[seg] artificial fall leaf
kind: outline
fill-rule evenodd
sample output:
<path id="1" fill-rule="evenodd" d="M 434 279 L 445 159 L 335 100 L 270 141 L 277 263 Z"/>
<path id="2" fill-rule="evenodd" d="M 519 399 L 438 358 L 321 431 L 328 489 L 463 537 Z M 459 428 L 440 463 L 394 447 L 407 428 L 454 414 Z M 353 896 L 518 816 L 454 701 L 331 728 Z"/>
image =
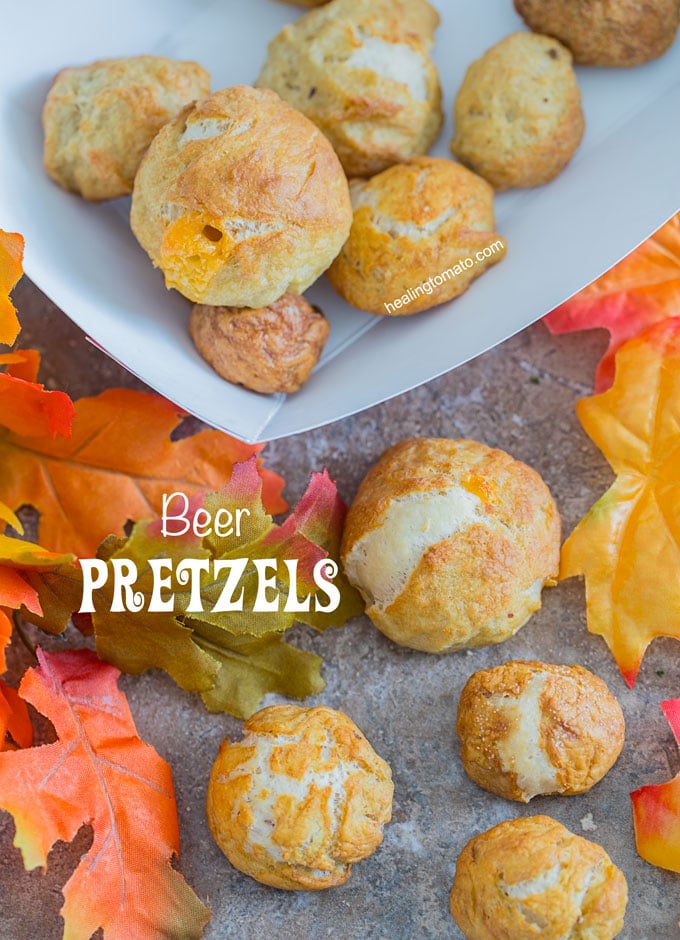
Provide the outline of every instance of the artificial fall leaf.
<path id="1" fill-rule="evenodd" d="M 579 401 L 576 410 L 583 427 L 604 454 L 618 477 L 608 491 L 591 509 L 563 546 L 560 578 L 585 575 L 588 630 L 605 638 L 629 687 L 633 685 L 645 650 L 655 636 L 666 635 L 680 639 L 680 319 L 670 319 L 654 326 L 624 345 L 617 355 L 615 385 L 606 393 Z"/>
<path id="2" fill-rule="evenodd" d="M 0 673 L 6 670 L 5 652 L 11 638 L 13 625 L 9 612 L 23 607 L 33 617 L 41 616 L 42 611 L 37 592 L 25 579 L 31 570 L 53 570 L 66 571 L 75 561 L 74 556 L 59 555 L 45 551 L 42 547 L 18 538 L 0 534 Z M 0 751 L 13 746 L 28 747 L 32 742 L 32 726 L 26 705 L 14 689 L 0 681 Z M 0 501 L 0 522 L 12 526 L 18 533 L 23 534 L 21 522 L 5 504 Z"/>
<path id="3" fill-rule="evenodd" d="M 40 609 L 36 612 L 23 605 L 20 611 L 23 618 L 48 633 L 59 635 L 65 631 L 71 621 L 79 628 L 84 635 L 92 635 L 91 620 L 84 621 L 75 613 L 81 604 L 83 587 L 81 569 L 75 565 L 48 569 L 37 569 L 23 572 L 22 577 L 36 593 Z M 89 624 L 89 629 L 83 629 L 85 623 Z M 89 614 L 82 617 L 89 618 Z"/>
<path id="4" fill-rule="evenodd" d="M 12 622 L 6 610 L 0 609 L 0 672 L 4 672 L 7 667 L 5 653 L 7 647 L 10 641 L 12 633 Z"/>
<path id="5" fill-rule="evenodd" d="M 338 497 L 337 490 L 325 471 L 320 474 L 313 474 L 309 486 L 296 507 L 295 512 L 288 517 L 280 527 L 271 530 L 265 540 L 269 545 L 284 542 L 296 531 L 305 537 L 309 542 L 322 548 L 329 558 L 338 561 L 340 553 L 340 544 L 347 508 Z M 342 567 L 338 565 L 338 570 L 334 582 L 348 606 L 342 608 L 341 624 L 351 617 L 363 613 L 364 605 L 358 593 L 346 578 Z M 312 610 L 299 619 L 317 630 L 323 630 L 333 621 L 328 614 Z"/>
<path id="6" fill-rule="evenodd" d="M 4 503 L 0 500 L 0 521 L 15 528 L 18 531 L 22 531 L 21 524 L 14 512 Z"/>
<path id="7" fill-rule="evenodd" d="M 41 613 L 40 603 L 36 591 L 27 584 L 19 573 L 12 566 L 0 563 L 0 673 L 6 670 L 6 650 L 11 638 L 13 626 L 9 611 L 18 608 L 26 601 L 36 612 Z M 25 702 L 18 696 L 15 690 L 0 681 L 0 751 L 10 748 L 13 742 L 21 747 L 31 746 L 32 738 L 32 727 Z M 21 531 L 21 524 L 9 508 L 0 502 L 0 521 L 12 525 L 17 531 Z M 13 543 L 19 541 L 2 535 L 0 542 Z"/>
<path id="8" fill-rule="evenodd" d="M 319 657 L 286 644 L 280 636 L 297 620 L 319 629 L 341 624 L 362 611 L 363 605 L 357 592 L 338 576 L 334 582 L 342 595 L 339 607 L 330 613 L 314 609 L 315 597 L 326 603 L 312 577 L 315 563 L 337 565 L 337 552 L 346 510 L 328 473 L 314 474 L 298 507 L 281 526 L 276 526 L 261 504 L 262 483 L 254 458 L 235 466 L 230 482 L 222 490 L 192 504 L 193 514 L 205 507 L 214 519 L 218 511 L 249 510 L 242 517 L 241 535 L 216 536 L 213 532 L 202 539 L 192 534 L 163 536 L 160 520 L 135 524 L 129 539 L 108 539 L 100 548 L 99 557 L 107 561 L 110 575 L 106 584 L 92 593 L 95 609 L 92 619 L 98 654 L 127 673 L 137 674 L 152 667 L 164 669 L 184 690 L 200 692 L 210 711 L 224 710 L 243 718 L 253 713 L 265 693 L 275 691 L 300 699 L 323 688 Z M 69 601 L 82 595 L 82 573 L 74 569 L 65 577 L 32 573 L 31 582 L 38 589 L 47 620 L 42 625 L 53 631 L 64 629 Z M 114 582 L 113 561 L 134 562 L 139 576 L 133 588 L 140 600 L 140 610 L 113 612 Z M 227 574 L 214 575 L 213 563 L 249 559 L 234 595 L 243 594 L 242 610 L 214 611 L 226 582 Z M 277 560 L 278 611 L 254 612 L 259 582 L 254 559 Z M 162 558 L 170 563 L 170 584 L 162 597 L 175 596 L 171 610 L 148 611 L 156 583 L 148 561 Z M 178 580 L 177 566 L 188 559 L 208 562 L 209 570 L 201 574 L 198 588 L 203 612 L 189 611 L 192 583 Z M 310 596 L 309 610 L 285 610 L 292 589 L 287 560 L 295 564 L 298 601 Z"/>
<path id="9" fill-rule="evenodd" d="M 222 632 L 217 643 L 212 645 L 206 635 L 199 640 L 219 664 L 213 687 L 201 693 L 204 703 L 210 712 L 227 711 L 239 718 L 248 718 L 257 710 L 264 694 L 275 692 L 300 700 L 324 690 L 325 683 L 321 675 L 322 660 L 318 655 L 291 646 L 278 635 L 252 636 L 229 636 Z"/>
<path id="10" fill-rule="evenodd" d="M 26 704 L 14 689 L 0 681 L 0 751 L 12 749 L 16 746 L 24 748 L 31 746 L 33 738 L 33 729 Z"/>
<path id="11" fill-rule="evenodd" d="M 10 353 L 0 354 L 0 364 L 4 366 L 7 373 L 28 382 L 37 382 L 39 369 L 41 358 L 39 351 L 31 349 L 20 349 Z"/>
<path id="12" fill-rule="evenodd" d="M 10 566 L 0 564 L 0 672 L 6 669 L 5 650 L 11 636 L 12 628 L 9 611 L 18 610 L 23 606 L 34 614 L 40 615 L 42 611 L 38 595 L 35 589 L 29 585 L 19 572 Z"/>
<path id="13" fill-rule="evenodd" d="M 0 354 L 0 366 L 7 366 L 7 372 L 0 372 L 0 435 L 4 434 L 3 429 L 29 439 L 45 437 L 54 438 L 58 436 L 70 437 L 74 408 L 70 398 L 63 392 L 46 390 L 42 385 L 22 376 L 29 374 L 33 376 L 35 369 L 35 351 L 29 350 L 25 354 L 19 353 Z"/>
<path id="14" fill-rule="evenodd" d="M 50 599 L 49 584 L 57 581 L 60 597 L 74 581 L 74 576 L 78 569 L 74 566 L 75 556 L 44 553 L 40 546 L 35 546 L 22 540 L 0 536 L 0 673 L 6 669 L 5 651 L 12 634 L 12 611 L 21 611 L 25 617 L 38 625 L 42 625 L 43 617 L 42 603 L 37 590 L 38 583 L 45 599 Z M 28 548 L 18 548 L 15 553 L 16 561 L 12 557 L 14 543 Z M 31 582 L 38 572 L 42 573 L 35 587 Z M 33 549 L 37 554 L 31 555 Z"/>
<path id="15" fill-rule="evenodd" d="M 7 611 L 23 608 L 33 616 L 41 615 L 42 611 L 37 592 L 27 581 L 28 572 L 38 569 L 64 572 L 76 561 L 73 555 L 61 555 L 47 551 L 40 546 L 21 539 L 0 534 L 0 672 L 5 670 L 5 650 L 11 636 L 12 625 Z M 23 530 L 20 522 L 14 513 L 4 503 L 0 502 L 0 521 L 10 525 L 21 534 Z"/>
<path id="16" fill-rule="evenodd" d="M 126 521 L 147 518 L 161 512 L 162 496 L 180 489 L 190 497 L 225 484 L 235 463 L 245 459 L 262 449 L 241 443 L 219 431 L 207 430 L 175 442 L 170 438 L 184 414 L 175 406 L 154 394 L 115 388 L 98 396 L 77 400 L 70 440 L 28 437 L 19 429 L 8 425 L 4 408 L 0 408 L 0 443 L 0 492 L 13 509 L 29 503 L 40 512 L 38 540 L 52 551 L 70 551 L 82 557 L 92 557 L 101 541 L 110 534 L 122 535 Z M 271 512 L 281 512 L 287 507 L 281 496 L 282 478 L 262 468 L 265 504 Z"/>
<path id="17" fill-rule="evenodd" d="M 654 865 L 680 873 L 680 773 L 674 779 L 663 784 L 643 786 L 631 794 L 637 850 L 642 858 Z M 673 732 L 676 741 L 680 746 L 680 698 L 661 703 L 661 707 Z"/>
<path id="18" fill-rule="evenodd" d="M 169 861 L 179 850 L 177 814 L 170 768 L 150 746 L 140 741 L 125 697 L 117 688 L 118 671 L 86 650 L 52 654 L 38 651 L 39 666 L 26 672 L 19 693 L 53 723 L 58 739 L 53 743 L 0 755 L 0 807 L 12 813 L 16 828 L 15 845 L 21 850 L 27 870 L 46 865 L 48 852 L 58 840 L 71 841 L 84 824 L 93 827 L 93 843 L 63 890 L 65 901 L 62 912 L 67 940 L 87 940 L 101 927 L 107 940 L 189 940 L 199 938 L 210 914 Z"/>
<path id="19" fill-rule="evenodd" d="M 551 332 L 557 334 L 596 328 L 606 328 L 610 334 L 609 346 L 596 371 L 595 390 L 600 393 L 610 387 L 614 378 L 616 352 L 624 342 L 642 332 L 646 327 L 669 317 L 680 316 L 680 212 L 651 237 L 605 274 L 545 317 L 544 321 Z"/>
<path id="20" fill-rule="evenodd" d="M 49 551 L 41 546 L 23 539 L 12 537 L 5 534 L 0 534 L 0 567 L 6 566 L 17 569 L 52 568 L 71 563 L 75 560 L 73 555 Z M 23 531 L 23 526 L 18 518 L 4 503 L 0 502 L 0 522 L 9 525 L 21 535 Z M 0 606 L 3 604 L 0 591 Z"/>
<path id="21" fill-rule="evenodd" d="M 10 345 L 14 342 L 20 330 L 20 325 L 16 315 L 16 310 L 11 301 L 9 295 L 11 291 L 23 274 L 22 260 L 23 260 L 24 241 L 21 235 L 0 230 L 0 343 Z"/>

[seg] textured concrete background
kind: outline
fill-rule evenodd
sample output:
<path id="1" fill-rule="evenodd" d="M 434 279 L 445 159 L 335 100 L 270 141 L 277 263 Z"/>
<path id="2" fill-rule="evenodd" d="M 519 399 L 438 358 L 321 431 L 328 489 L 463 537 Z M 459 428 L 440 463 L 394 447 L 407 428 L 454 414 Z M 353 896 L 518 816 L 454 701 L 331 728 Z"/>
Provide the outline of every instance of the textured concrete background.
<path id="1" fill-rule="evenodd" d="M 346 710 L 393 769 L 395 784 L 394 818 L 376 855 L 358 866 L 346 886 L 320 893 L 284 893 L 262 886 L 233 870 L 213 843 L 203 814 L 208 773 L 222 737 L 240 737 L 239 721 L 206 713 L 199 698 L 180 691 L 164 673 L 122 678 L 141 737 L 155 746 L 173 767 L 182 838 L 181 871 L 214 913 L 205 935 L 210 940 L 353 938 L 404 940 L 462 937 L 448 914 L 448 897 L 457 855 L 469 837 L 509 817 L 545 813 L 603 845 L 628 878 L 631 901 L 622 937 L 627 940 L 676 939 L 680 904 L 677 876 L 649 866 L 635 852 L 628 792 L 645 783 L 663 782 L 679 770 L 677 749 L 657 703 L 680 693 L 678 646 L 671 640 L 656 640 L 647 654 L 635 690 L 628 691 L 603 641 L 586 633 L 582 584 L 572 580 L 544 593 L 544 608 L 512 639 L 499 646 L 439 658 L 400 649 L 379 634 L 365 617 L 320 637 L 296 628 L 296 642 L 325 656 L 327 689 L 313 701 Z M 470 437 L 504 449 L 538 469 L 557 498 L 567 534 L 613 478 L 605 461 L 581 430 L 574 413 L 575 400 L 590 392 L 596 361 L 605 344 L 603 334 L 552 338 L 540 323 L 473 362 L 410 393 L 332 426 L 269 445 L 264 452 L 268 465 L 285 476 L 289 503 L 301 496 L 310 472 L 327 465 L 346 501 L 351 500 L 366 469 L 390 443 L 412 435 Z M 537 658 L 548 662 L 581 663 L 605 679 L 624 707 L 627 723 L 627 745 L 615 768 L 593 791 L 581 797 L 536 799 L 527 807 L 499 799 L 477 788 L 462 772 L 454 730 L 457 696 L 470 673 L 515 658 Z M 51 854 L 47 873 L 24 873 L 18 852 L 12 847 L 13 823 L 8 815 L 0 813 L 0 939 L 5 940 L 55 940 L 62 935 L 60 888 L 90 841 L 85 829 L 71 847 L 59 845 Z M 43 350 L 43 381 L 74 396 L 96 393 L 111 385 L 140 385 L 85 341 L 81 332 L 26 279 L 15 293 L 24 326 L 22 344 Z M 29 658 L 16 640 L 11 651 L 10 681 L 16 683 Z M 83 645 L 81 636 L 70 632 L 65 640 L 41 639 L 45 646 Z M 585 833 L 581 823 L 590 813 L 596 829 Z"/>

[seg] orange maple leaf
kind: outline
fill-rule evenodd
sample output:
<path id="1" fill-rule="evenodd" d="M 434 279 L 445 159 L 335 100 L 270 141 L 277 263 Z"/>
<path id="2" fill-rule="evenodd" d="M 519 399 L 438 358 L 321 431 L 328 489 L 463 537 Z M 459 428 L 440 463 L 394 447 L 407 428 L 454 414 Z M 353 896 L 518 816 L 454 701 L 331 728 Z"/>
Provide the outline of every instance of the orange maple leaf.
<path id="1" fill-rule="evenodd" d="M 0 608 L 0 672 L 4 672 L 7 667 L 5 653 L 7 647 L 10 641 L 12 633 L 12 622 L 6 611 Z M 1 584 L 1 580 L 3 576 L 3 569 L 0 567 L 0 592 L 2 589 Z M 0 601 L 2 596 L 0 593 Z"/>
<path id="2" fill-rule="evenodd" d="M 55 569 L 73 564 L 76 558 L 72 555 L 49 552 L 40 546 L 22 539 L 9 536 L 0 532 L 0 672 L 6 668 L 4 653 L 11 635 L 11 625 L 6 610 L 17 610 L 22 607 L 38 615 L 43 614 L 37 592 L 25 579 L 22 573 L 46 568 Z M 23 528 L 18 518 L 4 503 L 0 502 L 0 522 L 13 527 L 19 534 L 23 534 Z"/>
<path id="3" fill-rule="evenodd" d="M 175 442 L 170 437 L 185 413 L 156 394 L 114 388 L 98 396 L 77 400 L 70 440 L 27 437 L 15 430 L 0 430 L 0 490 L 6 502 L 15 509 L 28 503 L 40 512 L 39 541 L 53 551 L 71 551 L 83 558 L 93 556 L 100 542 L 109 534 L 122 535 L 127 520 L 146 519 L 161 513 L 163 495 L 180 490 L 190 497 L 225 485 L 235 463 L 247 460 L 254 453 L 259 453 L 263 445 L 246 445 L 219 431 L 207 430 Z M 281 495 L 283 479 L 265 468 L 259 468 L 263 479 L 263 500 L 268 511 L 278 514 L 287 506 Z M 4 410 L 0 417 L 0 424 L 7 426 Z"/>
<path id="4" fill-rule="evenodd" d="M 680 315 L 680 212 L 652 236 L 605 274 L 546 316 L 544 321 L 551 332 L 557 334 L 596 328 L 606 328 L 610 333 L 609 347 L 597 367 L 595 389 L 598 393 L 610 387 L 614 378 L 616 352 L 624 342 L 643 331 L 648 326 L 666 318 Z"/>
<path id="5" fill-rule="evenodd" d="M 33 730 L 26 703 L 21 699 L 16 690 L 0 680 L 0 751 L 11 749 L 16 745 L 23 748 L 30 747 L 33 739 Z"/>
<path id="6" fill-rule="evenodd" d="M 41 358 L 39 351 L 32 349 L 15 350 L 10 353 L 0 354 L 0 365 L 5 365 L 7 373 L 28 382 L 37 382 L 38 374 Z"/>
<path id="7" fill-rule="evenodd" d="M 37 591 L 27 583 L 22 572 L 44 568 L 57 568 L 74 563 L 74 556 L 59 555 L 45 551 L 41 546 L 0 533 L 0 673 L 6 669 L 5 652 L 12 635 L 12 623 L 9 612 L 23 606 L 33 613 L 41 615 L 42 610 Z M 12 688 L 0 681 L 0 751 L 13 746 L 12 742 L 22 747 L 29 747 L 32 741 L 32 727 L 26 704 Z M 0 502 L 0 523 L 10 524 L 19 534 L 23 532 L 21 523 L 6 505 Z"/>
<path id="8" fill-rule="evenodd" d="M 22 235 L 6 232 L 0 229 L 0 343 L 10 345 L 14 342 L 20 330 L 20 325 L 16 315 L 16 310 L 9 298 L 9 294 L 23 274 L 22 260 L 23 260 L 24 241 Z"/>
<path id="9" fill-rule="evenodd" d="M 35 614 L 41 615 L 42 611 L 37 592 L 26 582 L 15 568 L 4 564 L 0 564 L 0 672 L 6 670 L 5 651 L 11 637 L 12 625 L 6 610 L 18 610 L 22 605 Z M 20 541 L 7 539 L 7 541 Z"/>
<path id="10" fill-rule="evenodd" d="M 101 927 L 107 940 L 156 940 L 160 937 L 199 938 L 210 914 L 169 861 L 180 849 L 177 816 L 170 766 L 149 746 L 140 741 L 125 697 L 117 687 L 118 671 L 86 650 L 49 654 L 38 650 L 39 667 L 26 672 L 19 693 L 52 721 L 58 736 L 54 743 L 0 755 L 0 807 L 12 813 L 16 827 L 15 845 L 20 848 L 27 870 L 46 865 L 48 852 L 58 840 L 71 841 L 83 824 L 93 827 L 93 843 L 63 890 L 65 902 L 61 912 L 69 940 L 87 940 Z"/>
<path id="11" fill-rule="evenodd" d="M 39 355 L 33 350 L 0 354 L 0 366 L 7 366 L 7 372 L 0 372 L 0 425 L 23 436 L 32 437 L 48 436 L 53 437 L 59 435 L 70 437 L 74 408 L 70 398 L 63 392 L 47 390 L 33 380 L 39 364 Z"/>
<path id="12" fill-rule="evenodd" d="M 563 546 L 560 578 L 584 574 L 586 582 L 588 630 L 605 638 L 629 687 L 633 685 L 645 650 L 655 636 L 666 635 L 680 639 L 680 318 L 662 321 L 622 346 L 616 358 L 616 381 L 608 392 L 578 401 L 577 412 L 583 427 L 604 454 L 618 477 L 605 495 L 594 505 Z"/>
<path id="13" fill-rule="evenodd" d="M 0 673 L 6 670 L 6 650 L 11 638 L 13 625 L 6 608 L 16 609 L 26 600 L 35 612 L 41 612 L 39 599 L 36 591 L 23 580 L 19 574 L 9 567 L 0 565 Z M 32 727 L 26 704 L 17 694 L 15 690 L 0 681 L 0 751 L 10 748 L 13 742 L 22 747 L 28 747 L 32 742 Z"/>
<path id="14" fill-rule="evenodd" d="M 34 612 L 40 612 L 40 604 L 37 592 L 13 569 L 0 564 L 0 672 L 4 672 L 6 668 L 5 652 L 12 635 L 12 622 L 5 608 L 17 609 L 26 600 Z M 0 680 L 0 751 L 12 746 L 11 740 L 21 747 L 31 746 L 32 738 L 32 726 L 26 705 L 13 689 Z M 12 515 L 0 502 L 0 520 L 12 521 Z"/>
<path id="15" fill-rule="evenodd" d="M 643 786 L 631 794 L 637 850 L 642 858 L 654 865 L 680 873 L 680 773 L 673 779 L 663 784 Z M 673 732 L 676 742 L 680 747 L 680 698 L 661 703 L 661 707 Z"/>

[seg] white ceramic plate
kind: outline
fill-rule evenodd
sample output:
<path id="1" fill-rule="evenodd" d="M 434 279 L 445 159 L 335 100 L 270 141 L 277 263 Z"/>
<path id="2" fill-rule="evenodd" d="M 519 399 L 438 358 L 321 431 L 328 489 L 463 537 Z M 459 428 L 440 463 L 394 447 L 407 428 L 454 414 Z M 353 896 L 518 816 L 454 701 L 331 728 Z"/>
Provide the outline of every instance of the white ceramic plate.
<path id="1" fill-rule="evenodd" d="M 4 10 L 0 54 L 0 226 L 26 235 L 26 273 L 76 322 L 115 359 L 167 397 L 208 422 L 248 441 L 273 439 L 326 424 L 425 382 L 487 349 L 533 322 L 617 261 L 680 207 L 680 43 L 657 62 L 627 70 L 578 69 L 588 127 L 582 147 L 566 171 L 554 182 L 540 189 L 504 194 L 497 199 L 497 229 L 508 239 L 509 255 L 454 302 L 411 318 L 375 318 L 344 305 L 324 280 L 308 294 L 332 320 L 331 338 L 312 380 L 295 396 L 261 396 L 222 382 L 200 359 L 187 336 L 188 303 L 175 292 L 167 292 L 127 225 L 128 199 L 94 207 L 50 183 L 42 170 L 40 111 L 52 75 L 64 65 L 81 64 L 101 57 L 153 52 L 197 60 L 212 71 L 214 89 L 256 79 L 269 39 L 298 13 L 297 8 L 271 0 L 118 0 L 113 4 L 94 4 L 89 0 L 22 0 Z M 435 55 L 441 74 L 448 120 L 434 153 L 448 156 L 453 98 L 468 64 L 502 36 L 523 27 L 509 0 L 437 0 L 442 17 Z"/>

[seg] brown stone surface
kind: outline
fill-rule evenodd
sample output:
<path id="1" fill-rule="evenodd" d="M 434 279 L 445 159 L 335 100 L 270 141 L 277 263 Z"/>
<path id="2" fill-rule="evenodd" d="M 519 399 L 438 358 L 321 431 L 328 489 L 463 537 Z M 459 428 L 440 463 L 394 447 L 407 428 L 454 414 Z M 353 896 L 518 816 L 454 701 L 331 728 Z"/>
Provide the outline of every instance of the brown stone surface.
<path id="1" fill-rule="evenodd" d="M 514 638 L 496 647 L 438 657 L 397 648 L 362 618 L 320 637 L 296 627 L 296 642 L 325 656 L 327 689 L 313 701 L 344 709 L 394 769 L 396 813 L 375 856 L 358 865 L 346 886 L 319 893 L 286 893 L 265 887 L 234 871 L 213 843 L 205 820 L 204 801 L 210 768 L 223 735 L 240 736 L 240 721 L 207 714 L 199 698 L 180 691 L 166 675 L 155 672 L 121 679 L 142 737 L 154 745 L 173 766 L 182 839 L 181 869 L 198 894 L 212 906 L 213 918 L 204 935 L 210 940 L 357 938 L 364 940 L 424 940 L 462 937 L 448 914 L 448 896 L 457 855 L 469 837 L 507 818 L 540 813 L 550 814 L 573 831 L 600 843 L 628 877 L 631 901 L 622 938 L 629 940 L 670 940 L 677 937 L 680 900 L 678 877 L 644 863 L 635 853 L 628 792 L 643 784 L 664 781 L 679 770 L 678 753 L 657 703 L 680 690 L 678 646 L 671 640 L 656 640 L 646 655 L 635 690 L 629 692 L 602 640 L 586 633 L 582 584 L 572 580 L 544 593 L 544 606 Z M 502 448 L 535 467 L 552 487 L 568 532 L 613 478 L 604 460 L 579 427 L 574 411 L 575 400 L 589 392 L 603 335 L 553 337 L 539 323 L 486 355 L 408 394 L 334 425 L 268 445 L 264 455 L 269 465 L 288 479 L 287 498 L 292 504 L 302 492 L 310 472 L 327 465 L 345 500 L 351 499 L 365 470 L 388 445 L 408 435 L 469 436 Z M 582 664 L 603 678 L 622 703 L 627 723 L 627 741 L 621 758 L 609 775 L 587 795 L 569 798 L 538 798 L 526 806 L 507 802 L 476 787 L 462 771 L 454 729 L 457 698 L 470 673 L 513 658 Z M 23 872 L 18 852 L 12 847 L 13 823 L 8 815 L 0 814 L 0 939 L 5 940 L 57 940 L 62 934 L 60 887 L 89 843 L 83 830 L 72 847 L 59 846 L 51 855 L 47 874 Z M 77 396 L 94 393 L 112 385 L 140 385 L 85 340 L 81 332 L 25 279 L 15 293 L 24 326 L 22 343 L 43 350 L 43 381 Z M 10 681 L 16 682 L 29 657 L 16 639 L 11 650 Z M 580 822 L 591 814 L 596 830 L 585 832 Z M 62 648 L 65 641 L 46 637 L 44 646 Z M 79 635 L 69 633 L 65 643 L 81 644 Z"/>

